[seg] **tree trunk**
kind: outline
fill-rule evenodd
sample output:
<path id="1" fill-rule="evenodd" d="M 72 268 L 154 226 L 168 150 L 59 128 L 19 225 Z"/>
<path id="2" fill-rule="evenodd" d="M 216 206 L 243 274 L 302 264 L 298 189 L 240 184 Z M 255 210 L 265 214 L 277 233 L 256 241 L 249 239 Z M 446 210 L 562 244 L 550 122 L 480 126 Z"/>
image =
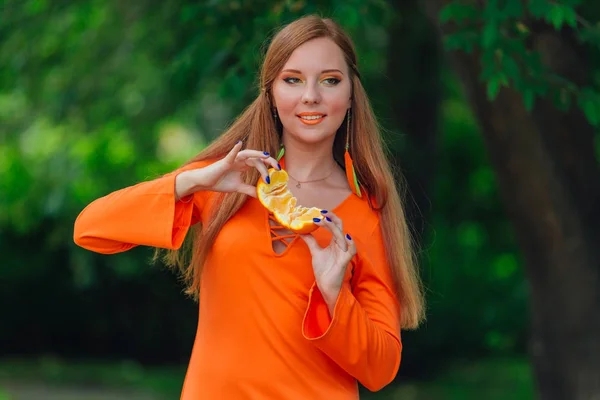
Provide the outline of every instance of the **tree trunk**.
<path id="1" fill-rule="evenodd" d="M 485 87 L 479 80 L 480 68 L 478 55 L 454 52 L 450 59 L 463 84 L 468 99 L 478 119 L 497 177 L 508 215 L 513 224 L 522 253 L 530 290 L 531 328 L 530 353 L 540 399 L 600 399 L 600 254 L 598 247 L 600 236 L 600 174 L 594 153 L 593 130 L 579 110 L 559 112 L 547 102 L 539 102 L 532 113 L 525 111 L 520 94 L 504 88 L 494 102 L 487 101 Z M 533 34 L 532 44 L 541 54 L 547 66 L 572 80 L 581 81 L 588 78 L 587 63 L 566 34 L 547 29 Z M 427 14 L 437 25 L 442 36 L 448 28 L 439 24 L 438 15 L 446 0 L 421 0 Z"/>

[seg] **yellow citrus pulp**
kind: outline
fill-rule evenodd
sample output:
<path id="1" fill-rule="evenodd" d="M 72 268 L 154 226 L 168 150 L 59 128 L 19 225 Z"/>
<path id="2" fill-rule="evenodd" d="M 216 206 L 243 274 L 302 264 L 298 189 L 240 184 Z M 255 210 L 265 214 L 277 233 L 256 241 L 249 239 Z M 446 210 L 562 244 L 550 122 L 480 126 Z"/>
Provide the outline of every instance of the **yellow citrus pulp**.
<path id="1" fill-rule="evenodd" d="M 288 180 L 288 174 L 283 170 L 277 170 L 273 168 L 267 170 L 271 181 L 268 185 L 261 177 L 257 185 L 257 196 L 262 205 L 270 211 L 278 222 L 284 227 L 295 233 L 306 234 L 315 230 L 319 227 L 314 223 L 313 218 L 321 218 L 321 210 L 313 207 L 310 208 L 297 205 L 297 200 L 292 194 L 287 186 Z"/>

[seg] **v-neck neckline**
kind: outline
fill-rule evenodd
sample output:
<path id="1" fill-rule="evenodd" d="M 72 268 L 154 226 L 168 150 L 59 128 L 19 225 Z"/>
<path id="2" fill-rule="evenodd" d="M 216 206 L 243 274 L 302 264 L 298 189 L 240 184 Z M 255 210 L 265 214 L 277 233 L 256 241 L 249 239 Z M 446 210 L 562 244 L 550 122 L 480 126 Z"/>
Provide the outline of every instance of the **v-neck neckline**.
<path id="1" fill-rule="evenodd" d="M 351 190 L 349 194 L 339 203 L 338 203 L 334 208 L 327 210 L 332 212 L 337 215 L 339 211 L 344 205 L 346 203 L 350 202 L 350 200 L 354 197 L 358 198 Z M 281 168 L 281 169 L 285 170 L 285 156 L 282 156 L 278 162 Z"/>
<path id="2" fill-rule="evenodd" d="M 271 231 L 273 227 L 270 223 L 270 211 L 262 205 L 260 207 L 263 211 L 263 215 L 267 237 L 266 238 L 270 254 L 276 257 L 283 257 L 290 252 L 297 242 L 301 240 L 300 235 L 297 234 L 288 242 L 281 238 L 274 237 Z M 340 216 L 340 211 L 344 212 L 343 208 L 347 207 L 347 204 L 353 201 L 353 197 L 357 198 L 354 193 L 350 193 L 346 198 L 333 209 L 329 211 L 342 219 L 344 218 Z M 273 240 L 281 241 L 285 241 L 286 247 L 281 253 L 277 253 L 273 247 Z M 323 227 L 320 227 L 314 231 L 315 233 L 322 229 L 327 229 Z"/>
<path id="3" fill-rule="evenodd" d="M 291 251 L 293 246 L 301 239 L 299 234 L 296 234 L 288 243 L 285 239 L 274 237 L 272 231 L 273 225 L 270 224 L 270 211 L 264 207 L 261 207 L 264 213 L 263 216 L 265 223 L 266 232 L 268 236 L 267 241 L 270 253 L 275 257 L 283 257 Z M 333 208 L 328 210 L 330 212 L 341 218 L 340 213 L 344 211 L 348 204 L 355 200 L 354 198 L 358 199 L 358 197 L 351 191 L 346 197 Z M 277 253 L 273 247 L 274 240 L 279 241 L 285 241 L 286 248 L 281 253 Z M 278 162 L 282 169 L 285 169 L 285 161 L 283 156 Z M 321 229 L 326 229 L 320 226 L 315 232 Z"/>

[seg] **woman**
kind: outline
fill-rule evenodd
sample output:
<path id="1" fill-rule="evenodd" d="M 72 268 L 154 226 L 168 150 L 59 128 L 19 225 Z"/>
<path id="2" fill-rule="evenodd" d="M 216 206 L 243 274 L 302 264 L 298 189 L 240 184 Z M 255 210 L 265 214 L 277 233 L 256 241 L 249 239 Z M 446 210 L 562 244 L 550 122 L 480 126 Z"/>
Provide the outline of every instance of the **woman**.
<path id="1" fill-rule="evenodd" d="M 183 400 L 200 399 L 357 399 L 359 382 L 374 392 L 393 381 L 401 360 L 400 328 L 416 328 L 423 317 L 423 301 L 400 199 L 382 149 L 377 125 L 360 80 L 353 45 L 341 28 L 330 20 L 309 15 L 288 25 L 273 38 L 264 60 L 258 97 L 223 135 L 183 167 L 163 177 L 120 190 L 92 202 L 77 218 L 74 237 L 77 245 L 102 254 L 118 253 L 139 245 L 171 250 L 166 259 L 181 268 L 191 294 L 199 297 L 199 319 L 196 337 L 181 396 Z M 269 168 L 288 171 L 291 191 L 301 205 L 322 208 L 323 218 L 315 219 L 320 228 L 308 235 L 296 235 L 277 225 L 268 211 L 255 197 L 258 178 L 270 185 Z M 197 228 L 193 240 L 193 256 L 188 263 L 179 250 L 191 227 Z"/>

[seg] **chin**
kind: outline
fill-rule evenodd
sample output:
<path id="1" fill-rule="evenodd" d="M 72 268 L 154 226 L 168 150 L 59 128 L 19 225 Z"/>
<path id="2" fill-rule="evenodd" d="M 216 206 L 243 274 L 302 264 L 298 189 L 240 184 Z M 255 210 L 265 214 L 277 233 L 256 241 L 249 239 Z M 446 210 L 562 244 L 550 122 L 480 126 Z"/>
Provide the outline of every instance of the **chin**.
<path id="1" fill-rule="evenodd" d="M 337 130 L 330 127 L 316 125 L 312 126 L 307 125 L 307 126 L 302 125 L 300 126 L 294 126 L 294 130 L 287 130 L 287 133 L 296 140 L 301 142 L 315 144 L 323 142 L 334 138 L 336 134 Z"/>
<path id="2" fill-rule="evenodd" d="M 323 132 L 318 132 L 315 131 L 311 132 L 300 132 L 290 133 L 290 136 L 296 141 L 307 144 L 314 144 L 314 145 L 323 143 L 332 140 L 335 136 L 335 132 L 334 134 L 330 134 Z"/>

